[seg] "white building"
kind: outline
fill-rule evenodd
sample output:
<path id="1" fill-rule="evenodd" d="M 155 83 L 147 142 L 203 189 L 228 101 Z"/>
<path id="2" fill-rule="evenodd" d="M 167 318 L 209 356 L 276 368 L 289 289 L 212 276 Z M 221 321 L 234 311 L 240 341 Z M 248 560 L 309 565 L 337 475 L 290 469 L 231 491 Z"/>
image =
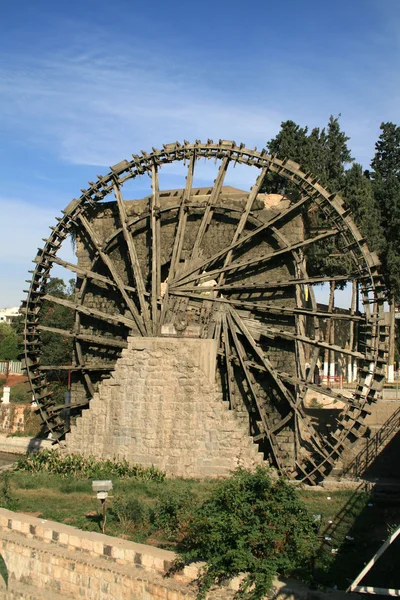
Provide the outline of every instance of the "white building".
<path id="1" fill-rule="evenodd" d="M 10 324 L 15 318 L 20 316 L 20 314 L 19 307 L 14 307 L 10 308 L 0 309 L 0 322 L 5 322 Z"/>

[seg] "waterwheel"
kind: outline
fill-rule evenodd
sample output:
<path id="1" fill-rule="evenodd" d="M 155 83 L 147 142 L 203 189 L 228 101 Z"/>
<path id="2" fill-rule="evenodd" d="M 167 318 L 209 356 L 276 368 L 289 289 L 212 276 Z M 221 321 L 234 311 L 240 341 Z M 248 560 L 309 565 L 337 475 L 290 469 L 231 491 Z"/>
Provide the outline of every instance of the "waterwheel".
<path id="1" fill-rule="evenodd" d="M 369 404 L 377 398 L 385 375 L 386 333 L 383 316 L 384 291 L 379 274 L 379 262 L 357 229 L 341 198 L 326 191 L 312 174 L 303 172 L 298 164 L 225 141 L 171 144 L 114 165 L 108 175 L 101 176 L 66 207 L 43 247 L 38 252 L 25 304 L 25 365 L 40 414 L 54 441 L 61 440 L 76 416 L 90 406 L 90 400 L 101 381 L 109 376 L 129 336 L 180 336 L 214 338 L 218 343 L 217 364 L 218 383 L 231 410 L 248 416 L 249 432 L 268 461 L 288 476 L 309 482 L 317 482 L 330 472 L 348 444 L 362 436 Z M 322 379 L 324 358 L 327 354 L 351 369 L 357 360 L 357 377 L 351 393 L 343 394 Z M 70 365 L 43 364 L 41 357 L 43 331 L 73 342 L 73 357 Z M 54 399 L 48 385 L 48 371 L 72 371 L 72 402 L 66 419 L 65 407 Z M 75 275 L 76 296 L 70 300 L 48 293 L 47 286 L 55 266 Z M 185 164 L 186 176 L 180 189 L 168 192 L 159 188 L 160 173 L 172 163 Z M 255 172 L 251 192 L 241 192 L 225 186 L 230 170 L 237 165 Z M 61 305 L 71 312 L 72 325 L 68 330 L 43 324 L 44 306 Z M 352 300 L 347 310 L 334 308 L 334 289 L 350 283 L 361 296 L 360 307 Z M 216 165 L 216 179 L 210 188 L 194 188 L 197 164 L 203 159 Z M 151 193 L 138 203 L 122 197 L 130 181 L 145 177 L 151 184 Z M 315 272 L 318 255 L 328 251 L 335 256 L 337 272 Z M 77 261 L 68 261 L 61 257 L 61 246 L 70 236 L 75 240 Z M 330 286 L 332 294 L 328 305 L 318 305 L 314 291 L 320 285 Z M 283 180 L 287 194 L 268 196 L 268 181 Z M 329 413 L 318 405 L 318 397 L 329 398 L 334 409 Z M 334 328 L 350 333 L 332 338 Z"/>

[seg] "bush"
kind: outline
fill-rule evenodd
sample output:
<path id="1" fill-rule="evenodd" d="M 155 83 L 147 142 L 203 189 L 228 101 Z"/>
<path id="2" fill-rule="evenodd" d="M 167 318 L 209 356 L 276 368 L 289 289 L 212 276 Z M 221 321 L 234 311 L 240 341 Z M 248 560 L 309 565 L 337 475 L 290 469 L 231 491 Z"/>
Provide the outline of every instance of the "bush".
<path id="1" fill-rule="evenodd" d="M 146 481 L 157 481 L 162 482 L 166 475 L 153 466 L 147 468 L 140 465 L 132 465 L 124 459 L 98 459 L 92 456 L 86 458 L 76 454 L 62 455 L 56 450 L 44 450 L 21 458 L 16 463 L 15 470 L 20 471 L 26 471 L 34 473 L 45 472 L 68 477 L 103 478 L 106 476 L 115 476 L 121 478 L 127 478 L 134 477 Z"/>
<path id="2" fill-rule="evenodd" d="M 184 564 L 195 561 L 205 561 L 206 565 L 198 581 L 199 597 L 203 598 L 212 585 L 242 573 L 246 573 L 237 596 L 251 600 L 259 600 L 269 592 L 276 574 L 287 575 L 306 564 L 315 551 L 317 541 L 312 517 L 300 500 L 297 490 L 284 480 L 272 481 L 267 470 L 260 467 L 253 473 L 240 469 L 230 478 L 216 486 L 208 499 L 194 512 L 181 546 L 183 558 L 176 562 L 175 569 L 181 568 Z"/>
<path id="3" fill-rule="evenodd" d="M 138 529 L 149 528 L 150 520 L 150 510 L 146 503 L 134 497 L 129 497 L 127 498 L 121 495 L 115 495 L 112 504 L 112 512 L 124 529 Z"/>
<path id="4" fill-rule="evenodd" d="M 198 502 L 190 489 L 182 489 L 184 490 L 165 491 L 160 497 L 154 511 L 153 520 L 153 529 L 162 533 L 165 538 L 170 541 L 181 540 L 185 535 L 193 512 L 197 507 Z"/>
<path id="5" fill-rule="evenodd" d="M 5 472 L 2 486 L 0 489 L 0 506 L 4 508 L 9 510 L 14 511 L 18 510 L 18 500 L 14 496 L 11 489 L 9 477 L 9 473 Z"/>

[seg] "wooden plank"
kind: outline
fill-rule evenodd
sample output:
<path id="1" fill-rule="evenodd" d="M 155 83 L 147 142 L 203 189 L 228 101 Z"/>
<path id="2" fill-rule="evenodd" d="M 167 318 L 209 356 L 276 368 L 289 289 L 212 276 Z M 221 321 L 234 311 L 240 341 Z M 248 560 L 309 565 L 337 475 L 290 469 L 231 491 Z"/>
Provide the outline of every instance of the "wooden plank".
<path id="1" fill-rule="evenodd" d="M 170 286 L 173 281 L 180 263 L 183 244 L 185 235 L 188 213 L 187 211 L 192 189 L 195 163 L 196 158 L 195 153 L 191 155 L 186 180 L 185 188 L 178 213 L 178 223 L 175 235 L 172 252 L 168 277 L 167 280 L 165 293 L 163 298 L 160 322 L 160 328 L 164 323 L 169 307 L 169 290 Z"/>
<path id="2" fill-rule="evenodd" d="M 231 244 L 231 246 L 235 245 L 237 241 L 241 235 L 245 227 L 248 218 L 263 182 L 267 173 L 268 173 L 269 167 L 264 167 L 261 172 L 257 179 L 255 184 L 251 190 L 246 203 L 246 206 L 242 214 L 234 234 Z M 231 263 L 233 255 L 233 248 L 228 251 L 228 252 L 225 258 L 224 265 L 225 267 Z M 219 282 L 217 283 L 221 286 L 224 282 L 224 277 L 221 273 Z"/>
<path id="3" fill-rule="evenodd" d="M 160 216 L 158 212 L 160 204 L 159 201 L 159 182 L 157 165 L 152 164 L 152 194 L 150 200 L 150 212 L 151 242 L 152 269 L 151 278 L 151 306 L 153 326 L 153 334 L 157 335 L 159 328 L 158 303 L 161 293 L 161 253 L 160 245 L 161 241 L 160 236 Z"/>
<path id="4" fill-rule="evenodd" d="M 114 288 L 118 287 L 115 281 L 112 280 L 91 270 L 82 267 L 48 254 L 49 257 L 52 262 L 61 266 L 77 274 L 79 277 L 84 278 L 92 279 L 103 283 Z M 125 291 L 136 292 L 138 290 L 134 287 L 124 285 Z"/>
<path id="5" fill-rule="evenodd" d="M 246 365 L 245 353 L 237 336 L 234 324 L 230 313 L 227 313 L 226 318 L 236 350 L 238 356 L 246 379 L 255 402 L 272 451 L 278 469 L 282 469 L 283 467 L 281 460 L 277 452 L 277 443 L 275 437 L 272 432 L 272 428 L 267 415 L 262 406 L 253 382 L 253 378 Z"/>
<path id="6" fill-rule="evenodd" d="M 79 214 L 78 217 L 81 223 L 89 236 L 94 246 L 100 257 L 110 272 L 121 294 L 137 325 L 139 331 L 141 335 L 145 335 L 145 330 L 143 321 L 133 301 L 127 293 L 125 289 L 125 285 L 122 279 L 118 273 L 113 262 L 107 254 L 102 250 L 101 245 L 93 229 L 86 218 L 83 214 Z"/>
<path id="7" fill-rule="evenodd" d="M 235 409 L 237 404 L 235 400 L 235 379 L 231 361 L 232 355 L 229 340 L 229 333 L 226 314 L 224 313 L 222 317 L 222 321 L 223 341 L 225 357 L 226 372 L 228 392 L 229 402 L 231 409 Z"/>
<path id="8" fill-rule="evenodd" d="M 67 371 L 81 371 L 85 370 L 92 371 L 109 371 L 114 370 L 114 363 L 105 363 L 101 364 L 67 365 L 40 365 L 38 368 L 39 371 L 52 371 L 56 370 Z"/>
<path id="9" fill-rule="evenodd" d="M 187 220 L 187 203 L 189 202 L 193 183 L 195 160 L 195 154 L 192 154 L 190 158 L 185 188 L 179 210 L 178 219 L 178 224 L 175 236 L 171 259 L 168 279 L 170 284 L 174 279 L 180 260 Z"/>
<path id="10" fill-rule="evenodd" d="M 124 239 L 128 249 L 128 253 L 132 269 L 137 288 L 137 293 L 146 331 L 151 334 L 151 326 L 148 305 L 145 296 L 145 286 L 140 264 L 137 253 L 136 247 L 131 233 L 128 229 L 127 224 L 128 219 L 125 204 L 119 187 L 115 184 L 113 187 L 119 212 L 120 220 L 122 227 Z"/>
<path id="11" fill-rule="evenodd" d="M 299 200 L 299 201 L 255 229 L 251 232 L 244 236 L 239 238 L 234 244 L 231 244 L 208 259 L 204 261 L 198 267 L 192 268 L 181 274 L 177 280 L 178 281 L 185 279 L 198 270 L 204 270 L 207 268 L 217 260 L 227 255 L 229 251 L 233 250 L 245 244 L 251 240 L 257 235 L 288 215 L 292 212 L 297 210 L 302 207 L 304 203 L 309 199 L 305 196 Z"/>
<path id="12" fill-rule="evenodd" d="M 191 259 L 198 258 L 201 245 L 205 234 L 211 221 L 213 214 L 214 205 L 218 199 L 221 192 L 224 180 L 228 167 L 230 158 L 226 155 L 222 160 L 211 194 L 204 212 L 203 217 L 198 230 L 191 254 Z"/>
<path id="13" fill-rule="evenodd" d="M 243 291 L 250 292 L 258 290 L 282 288 L 287 287 L 292 287 L 298 285 L 318 285 L 322 283 L 333 281 L 341 282 L 346 281 L 354 281 L 362 277 L 357 278 L 353 275 L 351 276 L 321 277 L 303 277 L 298 279 L 294 278 L 293 279 L 269 281 L 262 283 L 233 283 L 213 286 L 213 290 L 235 291 Z M 199 286 L 186 287 L 179 287 L 180 291 L 197 291 Z"/>
<path id="14" fill-rule="evenodd" d="M 220 267 L 210 271 L 199 274 L 186 278 L 181 278 L 178 280 L 180 285 L 184 286 L 191 282 L 207 278 L 214 278 L 222 272 L 244 268 L 257 263 L 269 261 L 279 256 L 310 245 L 319 241 L 338 235 L 339 231 L 335 229 L 331 229 L 312 238 L 307 239 L 278 250 L 245 260 L 234 261 L 229 265 Z M 197 268 L 200 270 L 201 266 Z M 179 287 L 177 285 L 173 287 Z"/>
<path id="15" fill-rule="evenodd" d="M 262 312 L 266 312 L 276 314 L 285 314 L 294 315 L 298 314 L 312 316 L 320 318 L 330 318 L 365 322 L 365 317 L 356 315 L 337 313 L 330 313 L 322 311 L 315 311 L 305 308 L 282 306 L 255 301 L 239 300 L 224 298 L 206 296 L 200 293 L 193 293 L 181 291 L 179 287 L 177 290 L 171 290 L 169 294 L 176 296 L 181 296 L 201 301 L 211 301 L 229 304 L 253 311 Z M 208 288 L 204 287 L 205 292 L 212 292 L 215 288 Z M 198 292 L 199 287 L 196 288 Z"/>
<path id="16" fill-rule="evenodd" d="M 71 338 L 80 340 L 95 344 L 104 345 L 104 346 L 120 348 L 126 348 L 128 345 L 126 341 L 118 340 L 112 337 L 107 337 L 103 336 L 93 335 L 82 333 L 75 333 L 68 330 L 60 329 L 54 327 L 50 327 L 42 325 L 38 325 L 37 328 L 38 330 L 45 331 L 57 334 L 63 337 Z"/>
<path id="17" fill-rule="evenodd" d="M 267 371 L 275 382 L 276 386 L 288 403 L 294 413 L 298 415 L 304 427 L 309 430 L 311 437 L 310 442 L 313 443 L 321 454 L 326 455 L 326 451 L 319 442 L 315 431 L 311 423 L 311 419 L 305 414 L 301 406 L 298 406 L 294 398 L 282 381 L 278 373 L 260 347 L 256 343 L 244 321 L 232 307 L 229 310 L 240 331 L 246 338 L 257 356 L 265 367 Z"/>
<path id="18" fill-rule="evenodd" d="M 42 299 L 47 300 L 56 303 L 71 309 L 72 310 L 86 315 L 95 317 L 107 322 L 113 322 L 124 325 L 133 330 L 139 333 L 136 326 L 136 322 L 121 315 L 114 315 L 103 312 L 93 308 L 87 307 L 83 305 L 77 304 L 70 301 L 47 294 L 45 294 Z"/>

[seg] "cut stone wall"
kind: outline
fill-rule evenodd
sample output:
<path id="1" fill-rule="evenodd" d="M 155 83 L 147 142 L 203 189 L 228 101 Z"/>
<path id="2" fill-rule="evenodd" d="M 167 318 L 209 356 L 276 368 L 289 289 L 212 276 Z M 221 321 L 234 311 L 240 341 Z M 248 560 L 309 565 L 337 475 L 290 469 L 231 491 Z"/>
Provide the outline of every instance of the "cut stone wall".
<path id="1" fill-rule="evenodd" d="M 123 457 L 131 462 L 149 466 L 153 464 L 170 475 L 186 477 L 223 477 L 239 466 L 248 467 L 263 463 L 263 457 L 249 435 L 248 425 L 231 411 L 223 400 L 215 382 L 216 342 L 210 339 L 180 338 L 141 338 L 129 337 L 128 348 L 123 350 L 110 379 L 103 381 L 90 403 L 90 408 L 82 413 L 66 438 L 64 451 L 108 458 Z"/>
<path id="2" fill-rule="evenodd" d="M 0 507 L 0 599 L 5 600 L 73 600 L 79 598 L 90 600 L 197 600 L 197 587 L 194 582 L 203 563 L 192 564 L 170 577 L 164 577 L 176 556 L 173 552 L 93 532 L 82 531 L 73 527 L 9 511 Z M 273 600 L 347 600 L 343 593 L 330 590 L 329 594 L 310 589 L 297 581 L 282 581 L 275 579 Z M 206 597 L 210 600 L 232 600 L 241 580 L 237 577 L 227 581 L 224 587 L 213 589 Z"/>

